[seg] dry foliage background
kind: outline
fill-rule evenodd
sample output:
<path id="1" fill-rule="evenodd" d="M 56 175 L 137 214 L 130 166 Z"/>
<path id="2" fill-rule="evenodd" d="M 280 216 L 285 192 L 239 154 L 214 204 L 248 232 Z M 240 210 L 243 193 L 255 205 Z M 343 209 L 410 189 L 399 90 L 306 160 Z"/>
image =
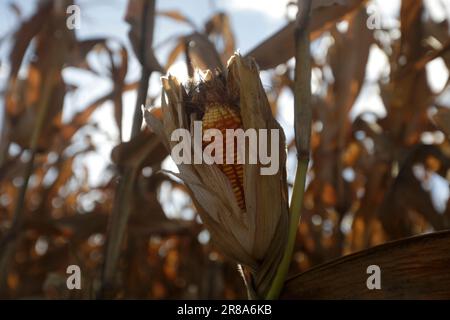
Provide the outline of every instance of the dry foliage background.
<path id="1" fill-rule="evenodd" d="M 107 39 L 78 40 L 66 26 L 65 6 L 59 7 L 47 0 L 12 34 L 0 40 L 2 45 L 7 41 L 14 42 L 8 62 L 11 68 L 3 96 L 5 108 L 0 146 L 0 296 L 10 298 L 48 297 L 53 298 L 245 298 L 245 290 L 235 265 L 215 250 L 211 243 L 198 240 L 203 227 L 195 214 L 193 219 L 168 218 L 158 197 L 163 183 L 171 201 L 186 190 L 181 183 L 158 171 L 167 154 L 154 135 L 147 129 L 140 131 L 142 103 L 158 104 L 157 96 L 147 96 L 149 74 L 165 72 L 181 55 L 186 61 L 192 76 L 195 71 L 192 65 L 202 68 L 222 68 L 235 49 L 234 29 L 226 12 L 216 12 L 199 30 L 179 11 L 156 12 L 152 1 L 130 0 L 126 20 L 131 24 L 130 39 L 142 67 L 142 79 L 136 83 L 125 82 L 130 54 L 123 45 L 111 46 Z M 433 204 L 429 184 L 430 176 L 438 174 L 449 181 L 450 157 L 450 102 L 448 98 L 449 84 L 439 93 L 431 91 L 425 69 L 429 62 L 440 57 L 450 69 L 449 19 L 438 23 L 432 20 L 421 0 L 402 0 L 399 28 L 371 30 L 365 26 L 368 18 L 365 1 L 359 0 L 325 1 L 312 12 L 311 38 L 317 42 L 331 39 L 331 45 L 318 56 L 313 56 L 313 69 L 319 90 L 313 96 L 312 163 L 291 273 L 296 274 L 338 257 L 393 240 L 450 227 L 450 202 L 441 213 Z M 130 141 L 118 141 L 111 155 L 112 165 L 107 169 L 108 183 L 93 188 L 88 182 L 90 171 L 73 163 L 96 149 L 91 136 L 106 134 L 89 119 L 98 107 L 108 101 L 113 101 L 116 125 L 121 133 L 123 109 L 136 107 L 123 104 L 122 95 L 129 90 L 138 90 L 137 108 Z M 294 27 L 292 22 L 249 52 L 270 75 L 267 92 L 274 114 L 294 106 L 277 103 L 283 89 L 293 90 L 293 64 L 287 61 L 294 55 L 293 35 Z M 64 123 L 62 119 L 65 97 L 78 89 L 64 83 L 61 72 L 69 66 L 98 74 L 86 58 L 88 54 L 107 56 L 104 77 L 109 77 L 114 84 L 112 90 L 75 114 L 70 122 Z M 353 119 L 349 115 L 366 81 L 366 68 L 370 51 L 376 45 L 389 59 L 389 67 L 377 81 L 382 101 L 386 109 L 385 117 L 364 113 Z M 186 26 L 186 33 L 172 40 L 175 45 L 165 61 L 157 61 L 152 50 L 153 19 L 173 19 Z M 65 267 L 72 264 L 81 266 L 83 290 L 67 291 Z M 32 59 L 26 64 L 26 74 L 18 73 L 24 66 L 24 55 L 33 40 Z M 182 211 L 196 211 L 191 202 L 183 203 Z M 401 251 L 392 250 L 392 261 L 401 256 Z M 290 140 L 289 152 L 295 154 L 295 142 Z M 348 28 L 337 28 L 337 22 L 348 22 Z"/>

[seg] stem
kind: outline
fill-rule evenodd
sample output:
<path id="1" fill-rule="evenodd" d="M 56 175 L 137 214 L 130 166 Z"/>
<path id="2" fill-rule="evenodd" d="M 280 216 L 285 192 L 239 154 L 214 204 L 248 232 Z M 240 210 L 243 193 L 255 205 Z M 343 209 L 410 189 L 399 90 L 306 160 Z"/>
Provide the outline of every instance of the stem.
<path id="1" fill-rule="evenodd" d="M 110 217 L 105 246 L 105 257 L 103 265 L 101 286 L 98 295 L 100 299 L 113 297 L 116 283 L 115 279 L 122 243 L 125 237 L 127 223 L 132 210 L 131 204 L 136 178 L 138 171 L 138 166 L 126 166 L 115 192 L 115 198 L 112 213 Z M 148 50 L 152 50 L 153 30 L 155 6 L 156 0 L 144 2 L 141 20 L 141 27 L 139 51 L 137 53 L 140 58 L 142 69 L 138 92 L 131 131 L 130 140 L 136 137 L 141 132 L 142 120 L 142 115 L 141 106 L 145 104 L 149 83 L 149 79 L 152 72 L 152 67 L 148 65 Z"/>
<path id="2" fill-rule="evenodd" d="M 281 291 L 285 281 L 289 268 L 294 249 L 298 225 L 300 218 L 301 209 L 303 205 L 303 197 L 305 189 L 305 183 L 309 160 L 304 158 L 303 160 L 299 161 L 293 190 L 290 211 L 290 218 L 288 234 L 288 240 L 283 257 L 281 261 L 271 287 L 266 297 L 269 300 L 277 299 Z"/>
<path id="3" fill-rule="evenodd" d="M 30 158 L 26 165 L 23 175 L 23 183 L 19 190 L 13 215 L 13 219 L 11 227 L 9 231 L 0 242 L 0 250 L 1 254 L 0 259 L 0 288 L 7 289 L 6 282 L 8 272 L 8 265 L 14 250 L 16 239 L 23 225 L 25 219 L 24 214 L 25 197 L 30 177 L 33 174 L 34 162 L 39 140 L 44 124 L 49 119 L 46 119 L 49 107 L 49 102 L 52 91 L 56 71 L 59 72 L 56 62 L 51 68 L 48 75 L 44 80 L 42 86 L 42 95 L 38 105 L 35 107 L 38 112 L 37 117 L 30 140 Z"/>
<path id="4" fill-rule="evenodd" d="M 287 276 L 295 247 L 295 243 L 304 197 L 306 177 L 309 161 L 312 111 L 310 102 L 311 98 L 311 71 L 310 52 L 309 33 L 308 26 L 312 0 L 303 0 L 301 9 L 299 1 L 299 12 L 297 16 L 297 21 L 295 33 L 296 52 L 295 57 L 296 64 L 295 69 L 294 102 L 294 114 L 296 142 L 298 163 L 289 212 L 290 214 L 287 244 L 282 258 L 266 298 L 270 300 L 278 298 L 280 294 Z"/>

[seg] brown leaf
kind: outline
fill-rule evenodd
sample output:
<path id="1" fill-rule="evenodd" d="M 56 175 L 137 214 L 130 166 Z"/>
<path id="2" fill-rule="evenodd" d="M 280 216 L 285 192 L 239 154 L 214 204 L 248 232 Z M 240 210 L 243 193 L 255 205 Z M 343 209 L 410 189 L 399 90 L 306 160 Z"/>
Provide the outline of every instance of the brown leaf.
<path id="1" fill-rule="evenodd" d="M 220 56 L 215 47 L 206 35 L 195 31 L 194 33 L 184 36 L 178 38 L 175 46 L 169 54 L 167 59 L 166 68 L 173 64 L 180 54 L 185 53 L 186 57 L 186 62 L 189 69 L 194 67 L 205 70 L 206 69 L 214 70 L 219 69 L 223 69 L 223 64 Z"/>
<path id="2" fill-rule="evenodd" d="M 402 1 L 402 5 L 400 14 L 401 28 L 401 34 L 402 36 L 401 41 L 402 53 L 409 57 L 408 58 L 415 61 L 421 52 L 417 49 L 421 46 L 422 24 L 418 22 L 421 18 L 423 10 L 423 4 L 422 0 L 418 0 L 416 1 Z"/>
<path id="3" fill-rule="evenodd" d="M 294 32 L 295 26 L 294 22 L 290 22 L 280 30 L 246 54 L 246 56 L 251 56 L 256 59 L 259 66 L 262 70 L 273 68 L 280 64 L 285 62 L 294 56 Z M 362 0 L 348 0 L 345 5 L 337 5 L 326 7 L 322 7 L 312 11 L 310 27 L 311 31 L 311 40 L 316 39 L 323 31 L 328 29 L 332 26 L 340 19 L 350 12 L 361 6 L 366 1 Z"/>
<path id="4" fill-rule="evenodd" d="M 365 80 L 365 73 L 371 47 L 374 41 L 372 30 L 366 27 L 366 23 L 368 16 L 365 10 L 359 10 L 354 17 L 350 17 L 348 31 L 344 34 L 334 30 L 335 45 L 331 47 L 328 57 L 329 63 L 332 69 L 335 80 L 331 88 L 334 99 L 334 120 L 339 124 L 337 145 L 339 149 L 343 148 L 350 128 L 350 124 L 348 115 L 358 96 Z"/>
<path id="5" fill-rule="evenodd" d="M 155 1 L 153 0 L 148 1 L 134 0 L 130 0 L 128 3 L 127 13 L 126 11 L 125 19 L 130 25 L 129 37 L 135 53 L 141 64 L 152 70 L 163 72 L 163 69 L 155 57 L 152 47 L 154 26 Z"/>
<path id="6" fill-rule="evenodd" d="M 188 18 L 182 14 L 178 11 L 174 10 L 171 10 L 167 11 L 158 11 L 157 14 L 161 16 L 167 17 L 174 20 L 188 24 L 190 26 L 195 29 L 195 24 Z"/>
<path id="7" fill-rule="evenodd" d="M 230 56 L 234 53 L 235 49 L 235 43 L 234 36 L 228 16 L 225 13 L 221 12 L 212 16 L 205 24 L 205 32 L 208 36 L 215 35 L 223 37 L 224 49 L 222 55 L 222 63 L 226 63 Z"/>
<path id="8" fill-rule="evenodd" d="M 447 269 L 450 262 L 450 254 L 448 250 L 450 243 L 450 231 L 444 231 L 392 242 L 337 259 L 304 272 L 288 280 L 282 298 L 291 299 L 450 299 L 450 274 Z M 366 271 L 369 265 L 378 265 L 381 269 L 381 276 L 382 290 L 368 290 L 366 283 L 369 276 Z"/>
<path id="9" fill-rule="evenodd" d="M 75 67 L 88 70 L 97 74 L 95 70 L 91 69 L 86 60 L 86 57 L 88 53 L 95 50 L 100 47 L 103 49 L 106 45 L 106 38 L 95 38 L 87 40 L 77 41 L 73 49 L 68 55 L 67 60 L 67 64 Z"/>
<path id="10" fill-rule="evenodd" d="M 10 57 L 11 65 L 11 78 L 15 78 L 19 70 L 25 52 L 34 36 L 39 33 L 42 27 L 47 20 L 52 8 L 52 2 L 44 2 L 44 4 L 40 6 L 34 15 L 27 21 L 21 25 L 20 29 L 16 32 L 15 37 L 15 43 L 11 51 Z"/>
<path id="11" fill-rule="evenodd" d="M 197 67 L 204 70 L 206 69 L 213 70 L 219 69 L 223 70 L 223 65 L 220 56 L 215 47 L 208 38 L 209 37 L 197 32 L 195 32 L 185 37 L 184 38 L 185 44 L 188 45 L 188 50 L 192 63 Z"/>
<path id="12" fill-rule="evenodd" d="M 114 116 L 115 120 L 119 133 L 120 141 L 122 141 L 122 120 L 123 104 L 122 99 L 123 91 L 125 83 L 125 79 L 128 69 L 128 55 L 127 51 L 125 47 L 121 47 L 120 52 L 121 62 L 120 66 L 116 66 L 114 59 L 114 54 L 108 47 L 107 50 L 110 58 L 111 68 L 111 72 L 114 89 L 113 90 L 114 112 Z"/>
<path id="13" fill-rule="evenodd" d="M 339 114 L 343 114 L 346 118 L 359 93 L 365 78 L 365 72 L 371 46 L 374 41 L 372 31 L 365 27 L 368 16 L 365 10 L 361 10 L 349 22 L 349 30 L 344 34 L 334 31 L 335 44 L 330 50 L 328 59 L 334 75 L 335 81 L 334 87 L 335 103 L 339 109 Z"/>
<path id="14" fill-rule="evenodd" d="M 65 140 L 69 141 L 75 133 L 87 123 L 90 117 L 94 112 L 99 107 L 109 100 L 114 99 L 114 94 L 115 93 L 111 92 L 99 98 L 92 103 L 86 107 L 81 111 L 77 112 L 72 119 L 70 123 L 64 125 L 60 122 L 58 123 L 58 127 L 62 135 Z M 125 84 L 124 91 L 136 90 L 138 86 L 138 82 L 133 82 L 135 83 Z"/>
<path id="15" fill-rule="evenodd" d="M 161 143 L 159 138 L 154 133 L 147 131 L 141 131 L 138 136 L 137 136 L 130 141 L 122 143 L 117 146 L 112 150 L 111 157 L 112 161 L 118 165 L 123 166 L 137 167 L 140 166 L 150 166 L 163 160 L 167 155 L 167 150 Z"/>

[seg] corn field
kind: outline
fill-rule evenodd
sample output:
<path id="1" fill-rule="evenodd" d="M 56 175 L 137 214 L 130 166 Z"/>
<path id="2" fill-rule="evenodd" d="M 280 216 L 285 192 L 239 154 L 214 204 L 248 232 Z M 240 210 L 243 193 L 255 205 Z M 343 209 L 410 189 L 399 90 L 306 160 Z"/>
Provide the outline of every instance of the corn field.
<path id="1" fill-rule="evenodd" d="M 429 299 L 450 299 L 450 0 L 398 0 L 398 7 L 390 20 L 379 11 L 384 1 L 346 0 L 305 0 L 279 2 L 283 26 L 260 39 L 248 50 L 241 50 L 240 35 L 257 33 L 258 25 L 234 25 L 239 13 L 218 1 L 189 1 L 189 7 L 209 3 L 206 21 L 190 16 L 184 1 L 120 0 L 91 11 L 92 1 L 30 1 L 10 1 L 1 3 L 5 24 L 0 26 L 0 256 L 0 298 L 11 299 Z M 248 164 L 249 152 L 240 154 L 234 137 L 223 139 L 217 146 L 231 148 L 231 163 L 175 163 L 173 131 L 179 129 L 193 137 L 196 122 L 203 133 L 209 129 L 224 136 L 227 130 L 257 130 L 272 149 L 271 158 L 278 156 L 277 172 L 265 175 L 261 157 Z M 100 37 L 85 30 L 98 14 L 98 26 L 108 19 L 107 11 L 115 6 L 123 8 L 121 37 Z M 381 289 L 368 290 L 369 266 L 381 269 Z M 69 265 L 81 271 L 80 290 L 68 290 Z M 203 153 L 210 147 L 204 142 L 187 150 Z M 171 24 L 177 33 L 161 27 L 161 21 Z M 212 159 L 224 155 L 216 150 L 211 153 Z"/>

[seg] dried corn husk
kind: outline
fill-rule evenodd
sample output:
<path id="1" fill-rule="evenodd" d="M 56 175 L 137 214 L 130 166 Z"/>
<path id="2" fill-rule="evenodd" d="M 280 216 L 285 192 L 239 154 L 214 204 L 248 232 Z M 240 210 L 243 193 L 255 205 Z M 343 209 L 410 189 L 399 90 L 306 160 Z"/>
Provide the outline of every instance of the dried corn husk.
<path id="1" fill-rule="evenodd" d="M 230 99 L 234 100 L 241 116 L 243 129 L 253 128 L 258 129 L 278 129 L 280 133 L 278 142 L 280 170 L 274 175 L 260 175 L 261 164 L 244 164 L 243 188 L 245 195 L 245 209 L 240 208 L 230 181 L 217 165 L 195 164 L 179 164 L 179 176 L 189 189 L 203 221 L 210 233 L 212 241 L 227 255 L 242 265 L 250 295 L 254 297 L 263 297 L 268 289 L 284 250 L 287 236 L 288 214 L 288 200 L 285 168 L 286 156 L 285 138 L 281 128 L 273 116 L 259 76 L 258 69 L 253 59 L 243 58 L 238 54 L 234 54 L 229 60 L 224 82 L 225 89 Z M 160 136 L 169 151 L 178 143 L 170 141 L 171 133 L 178 128 L 190 129 L 192 120 L 199 119 L 199 115 L 188 111 L 188 101 L 189 94 L 176 78 L 170 75 L 162 78 L 163 93 L 162 98 L 162 120 L 156 119 L 148 109 L 144 111 L 147 124 Z M 207 72 L 204 82 L 206 91 L 213 90 L 212 72 Z M 267 133 L 267 141 L 270 146 L 270 133 Z"/>

